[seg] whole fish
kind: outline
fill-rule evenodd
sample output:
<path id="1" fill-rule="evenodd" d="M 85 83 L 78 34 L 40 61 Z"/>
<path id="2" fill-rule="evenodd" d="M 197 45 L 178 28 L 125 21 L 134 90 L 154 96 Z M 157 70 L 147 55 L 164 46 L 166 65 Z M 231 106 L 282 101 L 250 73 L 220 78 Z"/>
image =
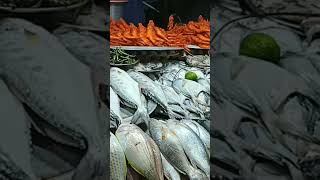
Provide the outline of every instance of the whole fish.
<path id="1" fill-rule="evenodd" d="M 194 101 L 194 103 L 200 104 L 204 106 L 210 106 L 208 105 L 208 101 L 209 99 L 208 94 L 210 94 L 210 91 L 209 91 L 204 87 L 200 84 L 194 81 L 189 80 L 180 78 L 180 79 L 175 80 L 173 83 L 173 87 L 176 91 L 177 93 L 181 93 L 186 96 L 190 98 Z"/>
<path id="2" fill-rule="evenodd" d="M 161 160 L 161 153 L 158 147 L 154 141 L 144 132 L 137 126 L 133 124 L 122 124 L 116 132 L 116 136 L 118 139 L 125 153 L 127 159 L 129 163 L 138 173 L 151 180 L 164 180 L 163 168 Z"/>
<path id="3" fill-rule="evenodd" d="M 165 122 L 156 120 L 157 119 L 150 119 L 150 124 L 149 131 L 152 138 L 153 138 L 160 149 L 165 158 L 167 159 L 169 163 L 175 167 L 178 171 L 184 174 L 187 174 L 190 179 L 193 180 L 203 180 L 207 179 L 206 175 L 201 171 L 192 166 L 188 160 L 182 145 L 177 136 L 172 132 L 167 127 Z"/>
<path id="4" fill-rule="evenodd" d="M 57 38 L 44 29 L 25 20 L 12 18 L 6 18 L 0 20 L 0 39 L 1 44 L 0 49 L 1 59 L 0 64 L 2 75 L 12 92 L 23 102 L 41 117 L 44 121 L 70 137 L 78 143 L 78 147 L 88 150 L 77 167 L 72 179 L 81 180 L 86 180 L 106 175 L 107 164 L 105 162 L 107 158 L 107 146 L 104 140 L 105 126 L 99 116 L 98 104 L 94 95 L 89 68 L 81 63 L 71 55 L 57 39 Z"/>
<path id="5" fill-rule="evenodd" d="M 161 157 L 164 170 L 164 174 L 167 179 L 170 180 L 180 180 L 180 176 L 178 172 L 175 169 L 166 159 L 161 152 Z"/>
<path id="6" fill-rule="evenodd" d="M 0 95 L 1 99 L 0 104 L 0 110 L 1 120 L 3 124 L 0 127 L 0 173 L 7 178 L 0 178 L 1 179 L 28 180 L 36 180 L 41 178 L 37 178 L 33 171 L 31 164 L 31 156 L 32 152 L 31 147 L 31 138 L 29 126 L 25 111 L 22 105 L 12 94 L 7 87 L 5 83 L 1 79 L 0 84 Z"/>
<path id="7" fill-rule="evenodd" d="M 127 171 L 126 158 L 123 150 L 118 140 L 115 136 L 115 135 L 110 132 L 110 164 L 111 180 L 126 180 Z"/>
<path id="8" fill-rule="evenodd" d="M 138 81 L 139 86 L 144 94 L 150 98 L 155 102 L 160 105 L 163 109 L 165 109 L 171 119 L 175 117 L 174 114 L 170 108 L 169 109 L 167 98 L 162 90 L 159 86 L 155 84 L 153 80 L 152 80 L 147 76 L 139 72 L 131 71 L 128 72 L 128 73 L 137 83 Z"/>
<path id="9" fill-rule="evenodd" d="M 210 176 L 210 172 L 209 157 L 207 153 L 206 148 L 204 144 L 194 131 L 192 131 L 189 127 L 178 121 L 172 120 L 168 120 L 167 123 L 168 129 L 174 133 L 175 133 L 182 145 L 184 150 L 189 158 L 192 164 L 200 169 L 205 172 L 208 177 Z"/>
<path id="10" fill-rule="evenodd" d="M 110 86 L 110 116 L 111 120 L 112 120 L 116 121 L 118 125 L 122 123 L 123 122 L 120 112 L 120 103 L 119 99 L 117 95 Z"/>
<path id="11" fill-rule="evenodd" d="M 142 118 L 145 122 L 147 124 L 148 124 L 148 120 L 149 118 L 147 110 L 141 99 L 141 94 L 138 83 L 128 75 L 128 73 L 121 69 L 120 68 L 112 67 L 110 70 L 110 84 L 114 91 L 129 105 L 135 108 L 137 108 L 137 110 L 133 116 L 131 122 L 134 123 L 141 123 L 137 121 L 140 119 L 138 118 Z"/>
<path id="12" fill-rule="evenodd" d="M 196 133 L 201 140 L 204 144 L 207 150 L 209 157 L 210 155 L 210 135 L 208 131 L 203 127 L 195 121 L 189 120 L 182 120 L 181 122 L 185 124 Z"/>
<path id="13" fill-rule="evenodd" d="M 188 112 L 183 102 L 185 100 L 180 97 L 172 87 L 163 85 L 160 85 L 160 86 L 162 89 L 167 98 L 169 106 L 170 108 L 171 106 L 172 111 L 182 113 L 187 117 L 188 116 Z M 176 107 L 171 105 L 177 105 L 181 107 L 184 112 L 183 112 L 178 108 L 173 108 Z"/>

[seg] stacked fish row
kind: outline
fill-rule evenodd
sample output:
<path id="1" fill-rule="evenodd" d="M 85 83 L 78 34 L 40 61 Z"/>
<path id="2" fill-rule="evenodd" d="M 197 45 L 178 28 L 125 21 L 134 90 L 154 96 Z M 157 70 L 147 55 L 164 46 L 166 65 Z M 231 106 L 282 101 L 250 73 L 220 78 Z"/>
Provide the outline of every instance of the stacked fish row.
<path id="1" fill-rule="evenodd" d="M 191 179 L 209 179 L 210 170 L 209 163 L 210 141 L 210 136 L 207 130 L 209 128 L 208 111 L 210 102 L 207 87 L 197 82 L 179 78 L 179 72 L 173 80 L 168 74 L 173 74 L 173 67 L 180 67 L 182 64 L 174 64 L 166 67 L 162 76 L 153 80 L 142 73 L 131 70 L 125 71 L 115 67 L 111 68 L 110 81 L 111 85 L 110 92 L 110 116 L 112 120 L 111 128 L 116 129 L 115 136 L 111 133 L 111 169 L 112 179 L 125 179 L 127 172 L 126 160 L 136 172 L 148 179 L 180 179 L 179 173 L 186 175 Z M 148 128 L 143 130 L 143 124 Z M 206 124 L 206 128 L 199 124 Z M 209 78 L 204 80 L 209 82 Z"/>

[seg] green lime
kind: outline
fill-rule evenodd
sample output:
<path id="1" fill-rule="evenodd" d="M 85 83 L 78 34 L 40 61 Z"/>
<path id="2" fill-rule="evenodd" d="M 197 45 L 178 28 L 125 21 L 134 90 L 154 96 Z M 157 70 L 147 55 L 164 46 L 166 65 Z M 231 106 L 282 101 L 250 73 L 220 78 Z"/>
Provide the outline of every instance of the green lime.
<path id="1" fill-rule="evenodd" d="M 240 45 L 240 55 L 248 56 L 251 57 L 261 59 L 275 63 L 277 63 L 280 59 L 280 47 L 274 38 L 266 34 L 262 33 L 252 33 L 243 39 Z"/>
<path id="2" fill-rule="evenodd" d="M 185 75 L 185 79 L 196 81 L 198 80 L 197 74 L 191 71 L 188 71 Z"/>

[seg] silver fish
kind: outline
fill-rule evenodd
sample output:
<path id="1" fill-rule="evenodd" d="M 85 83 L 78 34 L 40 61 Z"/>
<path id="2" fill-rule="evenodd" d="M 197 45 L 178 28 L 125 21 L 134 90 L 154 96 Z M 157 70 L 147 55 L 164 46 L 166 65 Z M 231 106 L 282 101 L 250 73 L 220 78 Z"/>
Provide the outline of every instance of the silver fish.
<path id="1" fill-rule="evenodd" d="M 141 123 L 137 121 L 140 119 L 138 118 L 142 118 L 145 122 L 147 125 L 149 117 L 147 111 L 147 110 L 141 99 L 141 94 L 138 83 L 128 75 L 128 73 L 121 69 L 120 68 L 112 67 L 110 70 L 110 84 L 114 91 L 126 102 L 130 105 L 135 108 L 137 108 L 137 110 L 133 116 L 132 120 L 132 123 Z"/>
<path id="2" fill-rule="evenodd" d="M 172 87 L 163 85 L 160 85 L 160 86 L 162 89 L 167 98 L 169 106 L 172 110 L 173 111 L 183 113 L 185 116 L 186 118 L 188 115 L 188 113 L 186 108 L 183 102 L 185 100 L 180 97 Z M 179 110 L 178 108 L 174 108 L 173 104 L 174 105 L 176 105 L 180 106 L 183 111 Z"/>
<path id="3" fill-rule="evenodd" d="M 210 81 L 209 81 L 205 78 L 201 78 L 197 80 L 198 83 L 205 87 L 208 92 L 210 92 Z"/>
<path id="4" fill-rule="evenodd" d="M 0 95 L 1 99 L 0 106 L 0 113 L 3 124 L 0 128 L 0 170 L 1 174 L 10 179 L 21 180 L 36 180 L 41 178 L 37 178 L 33 171 L 31 164 L 31 156 L 32 152 L 31 147 L 31 137 L 27 117 L 25 116 L 25 112 L 21 103 L 14 97 L 5 84 L 1 79 L 0 84 Z"/>
<path id="5" fill-rule="evenodd" d="M 123 150 L 118 140 L 115 136 L 115 135 L 110 132 L 110 164 L 111 180 L 126 180 L 127 171 L 126 158 Z"/>
<path id="6" fill-rule="evenodd" d="M 164 156 L 168 161 L 171 165 L 172 165 L 180 172 L 188 175 L 190 179 L 195 180 L 203 180 L 207 179 L 207 178 L 203 172 L 197 169 L 190 164 L 184 150 L 182 145 L 178 138 L 174 133 L 169 130 L 165 123 L 166 122 L 155 120 L 157 119 L 150 119 L 150 124 L 149 131 L 151 136 L 155 141 Z"/>
<path id="7" fill-rule="evenodd" d="M 167 179 L 170 180 L 180 180 L 180 176 L 178 172 L 175 169 L 166 159 L 161 152 L 161 157 L 164 170 L 164 174 Z"/>
<path id="8" fill-rule="evenodd" d="M 115 93 L 111 87 L 110 88 L 110 116 L 111 120 L 118 121 L 118 125 L 122 123 L 123 122 L 120 112 L 120 102 L 118 97 L 116 93 Z"/>
<path id="9" fill-rule="evenodd" d="M 194 81 L 189 80 L 180 78 L 180 79 L 175 80 L 173 83 L 173 87 L 176 91 L 177 93 L 181 93 L 190 98 L 194 101 L 194 103 L 200 104 L 204 106 L 209 106 L 208 103 L 208 98 L 209 100 L 208 94 L 210 94 L 210 91 L 206 91 L 208 90 L 200 84 Z"/>
<path id="10" fill-rule="evenodd" d="M 127 159 L 129 163 L 138 173 L 151 180 L 164 180 L 163 168 L 161 160 L 160 150 L 154 141 L 144 132 L 137 126 L 133 124 L 122 124 L 116 132 L 116 136 L 118 139 L 125 153 Z"/>
<path id="11" fill-rule="evenodd" d="M 166 97 L 162 90 L 159 86 L 154 83 L 155 82 L 145 75 L 139 72 L 131 71 L 128 72 L 128 73 L 139 85 L 143 93 L 150 98 L 155 102 L 159 104 L 163 109 L 165 109 L 171 119 L 175 117 L 173 112 L 172 111 L 168 106 L 168 102 Z"/>
<path id="12" fill-rule="evenodd" d="M 14 92 L 19 99 L 25 103 L 35 112 L 48 123 L 79 142 L 79 147 L 87 149 L 87 152 L 80 162 L 74 175 L 73 178 L 78 180 L 89 179 L 93 176 L 103 176 L 107 165 L 105 162 L 107 158 L 106 147 L 106 143 L 103 138 L 105 125 L 99 117 L 98 105 L 93 91 L 89 68 L 82 64 L 77 60 L 61 45 L 57 39 L 46 30 L 27 21 L 20 19 L 7 18 L 1 20 L 0 33 L 1 44 L 0 49 L 2 59 L 0 62 L 3 76 L 10 89 Z"/>
<path id="13" fill-rule="evenodd" d="M 196 134 L 196 133 L 192 131 L 189 127 L 180 122 L 171 120 L 168 120 L 167 123 L 168 129 L 174 133 L 175 133 L 182 145 L 184 150 L 189 158 L 192 164 L 196 166 L 206 173 L 208 177 L 210 176 L 210 172 L 209 157 L 207 153 L 206 148 L 202 141 L 201 140 Z"/>
<path id="14" fill-rule="evenodd" d="M 182 120 L 181 122 L 185 124 L 195 132 L 204 144 L 207 150 L 209 157 L 210 155 L 210 135 L 208 131 L 206 129 L 196 122 L 191 120 Z"/>

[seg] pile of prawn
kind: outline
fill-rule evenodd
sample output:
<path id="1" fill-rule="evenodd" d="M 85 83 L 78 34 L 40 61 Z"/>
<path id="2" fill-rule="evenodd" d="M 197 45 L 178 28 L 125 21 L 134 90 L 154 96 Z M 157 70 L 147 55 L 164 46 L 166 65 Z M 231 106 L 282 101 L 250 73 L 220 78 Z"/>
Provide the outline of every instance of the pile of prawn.
<path id="1" fill-rule="evenodd" d="M 143 26 L 140 22 L 137 27 L 132 23 L 128 23 L 122 19 L 116 21 L 111 18 L 110 23 L 110 46 L 146 46 L 179 47 L 186 49 L 188 45 L 195 45 L 206 49 L 210 49 L 210 22 L 206 20 L 201 16 L 199 16 L 198 21 L 190 21 L 186 24 L 180 25 L 174 22 L 174 17 L 170 15 L 168 25 L 166 30 L 162 28 L 156 26 L 153 20 L 150 20 L 147 27 Z"/>

